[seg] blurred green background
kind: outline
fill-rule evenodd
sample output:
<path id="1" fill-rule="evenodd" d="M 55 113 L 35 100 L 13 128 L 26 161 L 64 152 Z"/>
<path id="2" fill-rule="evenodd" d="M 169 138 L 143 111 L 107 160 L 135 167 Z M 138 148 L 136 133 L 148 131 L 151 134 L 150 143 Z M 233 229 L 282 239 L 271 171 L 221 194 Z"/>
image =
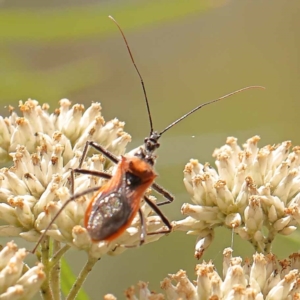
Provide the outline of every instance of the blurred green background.
<path id="1" fill-rule="evenodd" d="M 6 105 L 10 104 L 16 107 L 19 99 L 31 98 L 50 103 L 53 110 L 61 98 L 68 98 L 74 103 L 85 103 L 87 107 L 93 101 L 101 101 L 106 120 L 116 117 L 126 122 L 126 130 L 133 138 L 130 148 L 137 147 L 150 132 L 143 95 L 139 80 L 132 65 L 120 34 L 114 23 L 106 17 L 110 14 L 117 19 L 125 33 L 146 85 L 155 128 L 160 130 L 189 110 L 201 103 L 248 85 L 264 85 L 266 90 L 250 90 L 219 103 L 204 108 L 168 132 L 161 140 L 162 144 L 156 168 L 160 175 L 158 182 L 177 196 L 175 203 L 164 208 L 164 212 L 172 219 L 180 219 L 180 206 L 189 200 L 182 183 L 182 170 L 190 158 L 197 158 L 202 162 L 213 162 L 211 154 L 214 149 L 223 145 L 227 136 L 239 137 L 240 144 L 255 134 L 262 136 L 261 146 L 291 140 L 295 146 L 300 143 L 299 128 L 300 89 L 299 76 L 300 31 L 299 0 L 215 1 L 174 1 L 119 1 L 71 0 L 67 1 L 1 0 L 0 5 L 0 76 L 1 84 L 0 101 L 2 114 L 7 114 Z M 129 250 L 118 257 L 104 257 L 96 266 L 84 286 L 91 299 L 101 299 L 105 293 L 113 293 L 121 298 L 125 289 L 140 280 L 149 281 L 151 290 L 159 291 L 159 282 L 168 274 L 184 268 L 193 280 L 196 261 L 193 256 L 195 237 L 175 232 L 156 243 Z M 219 231 L 214 242 L 205 255 L 205 259 L 213 259 L 219 268 L 222 258 L 222 250 L 231 244 L 231 232 Z M 278 240 L 273 250 L 281 257 L 298 250 L 297 235 L 283 242 Z M 79 271 L 85 261 L 85 254 L 72 251 L 67 257 L 75 273 Z M 234 237 L 234 255 L 251 255 L 253 250 L 249 245 Z"/>

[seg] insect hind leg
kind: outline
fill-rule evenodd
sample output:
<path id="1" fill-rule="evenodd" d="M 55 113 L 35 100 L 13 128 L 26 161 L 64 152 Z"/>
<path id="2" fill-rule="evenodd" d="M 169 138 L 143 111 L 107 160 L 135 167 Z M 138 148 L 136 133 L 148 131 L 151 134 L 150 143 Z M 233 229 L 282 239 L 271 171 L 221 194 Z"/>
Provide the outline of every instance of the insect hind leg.
<path id="1" fill-rule="evenodd" d="M 145 218 L 140 208 L 138 211 L 140 219 L 140 227 L 141 231 L 140 236 L 140 240 L 139 244 L 129 245 L 121 244 L 117 244 L 113 250 L 111 251 L 115 251 L 118 247 L 127 248 L 135 248 L 140 246 L 144 244 L 147 235 L 145 223 Z"/>
<path id="2" fill-rule="evenodd" d="M 113 251 L 115 251 L 118 247 L 131 248 L 135 248 L 140 246 L 144 244 L 146 239 L 147 234 L 148 235 L 167 234 L 171 232 L 172 230 L 172 225 L 165 215 L 162 212 L 159 208 L 149 197 L 145 196 L 144 195 L 144 199 L 146 203 L 150 206 L 161 219 L 168 229 L 163 229 L 158 231 L 152 232 L 147 232 L 145 218 L 141 209 L 138 210 L 140 219 L 140 227 L 141 231 L 140 236 L 140 240 L 139 244 L 133 245 L 126 245 L 120 244 L 122 245 L 116 245 L 116 246 Z"/>

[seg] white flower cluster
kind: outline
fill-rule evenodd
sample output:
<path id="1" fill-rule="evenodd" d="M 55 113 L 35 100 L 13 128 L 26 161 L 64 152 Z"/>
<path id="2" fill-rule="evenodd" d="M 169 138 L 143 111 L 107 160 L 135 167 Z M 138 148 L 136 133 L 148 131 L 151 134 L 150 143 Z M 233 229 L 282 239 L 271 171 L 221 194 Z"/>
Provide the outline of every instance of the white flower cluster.
<path id="1" fill-rule="evenodd" d="M 164 299 L 171 300 L 179 299 L 198 300 L 285 300 L 300 299 L 300 254 L 297 253 L 293 254 L 287 259 L 280 261 L 272 254 L 265 255 L 257 253 L 253 255 L 253 262 L 248 259 L 243 263 L 241 257 L 232 257 L 232 249 L 228 248 L 223 251 L 223 275 L 219 275 L 215 267 L 212 262 L 204 262 L 196 266 L 196 273 L 197 277 L 196 281 L 190 281 L 185 271 L 181 270 L 175 274 L 170 275 L 161 282 L 161 288 L 165 291 L 165 295 L 161 294 L 157 294 L 149 291 L 148 284 L 141 282 L 138 285 L 139 294 L 137 297 L 134 287 L 129 288 L 125 293 L 127 300 L 142 300 L 146 299 L 157 300 L 162 300 Z M 113 295 L 105 295 L 104 300 L 117 300 Z M 177 283 L 174 286 L 173 282 Z"/>
<path id="2" fill-rule="evenodd" d="M 6 246 L 0 251 L 0 300 L 8 300 L 15 299 L 13 300 L 24 299 L 31 299 L 39 290 L 42 284 L 45 279 L 45 274 L 43 271 L 43 265 L 40 263 L 36 266 L 29 268 L 25 265 L 23 261 L 27 255 L 26 249 L 18 249 L 17 245 L 13 242 L 8 242 Z"/>
<path id="3" fill-rule="evenodd" d="M 125 152 L 125 147 L 132 137 L 123 131 L 124 123 L 115 119 L 106 123 L 100 113 L 101 107 L 99 103 L 94 103 L 85 111 L 83 105 L 78 104 L 71 106 L 71 102 L 63 98 L 60 102 L 60 107 L 50 114 L 48 104 L 40 106 L 36 100 L 29 100 L 24 103 L 20 102 L 19 107 L 24 116 L 20 117 L 11 109 L 11 115 L 7 118 L 0 117 L 0 160 L 5 161 L 8 155 L 13 158 L 14 166 L 0 169 L 0 219 L 5 221 L 6 225 L 0 226 L 0 236 L 20 236 L 28 241 L 36 242 L 42 232 L 71 195 L 70 186 L 70 175 L 71 169 L 78 167 L 86 141 L 92 140 L 100 144 L 115 155 L 119 156 Z M 93 195 L 87 195 L 69 203 L 46 233 L 57 240 L 87 251 L 92 257 L 100 257 L 106 253 L 117 254 L 123 252 L 125 248 L 121 247 L 116 248 L 116 244 L 127 245 L 139 244 L 140 238 L 140 224 L 139 217 L 135 218 L 132 224 L 121 237 L 109 244 L 102 242 L 96 243 L 92 242 L 87 231 L 83 226 L 83 220 L 87 205 Z M 98 153 L 87 157 L 81 168 L 112 173 L 112 164 Z M 101 186 L 105 180 L 82 174 L 75 177 L 75 194 L 92 187 Z M 163 226 L 158 216 L 151 216 L 146 219 L 150 231 L 154 231 Z M 151 209 L 144 204 L 142 208 L 145 218 L 152 214 Z M 157 240 L 160 236 L 155 235 L 147 237 L 146 242 Z"/>
<path id="4" fill-rule="evenodd" d="M 218 226 L 225 226 L 231 229 L 253 245 L 258 252 L 269 253 L 271 249 L 271 244 L 277 234 L 288 235 L 296 229 L 300 222 L 300 147 L 294 147 L 290 153 L 291 142 L 287 141 L 275 146 L 269 145 L 259 149 L 257 143 L 261 139 L 257 136 L 253 136 L 243 146 L 243 151 L 237 143 L 237 139 L 232 137 L 227 138 L 226 145 L 214 151 L 213 155 L 216 159 L 217 171 L 208 164 L 203 165 L 193 158 L 186 166 L 184 172 L 184 183 L 191 197 L 194 204 L 183 204 L 182 213 L 188 216 L 183 220 L 174 223 L 174 229 L 186 231 L 190 234 L 198 235 L 195 256 L 200 258 L 204 251 L 210 244 L 213 238 L 214 228 Z"/>
<path id="5" fill-rule="evenodd" d="M 127 300 L 164 300 L 165 298 L 163 294 L 152 292 L 148 289 L 148 284 L 144 282 L 140 281 L 137 285 L 138 289 L 138 296 L 136 296 L 136 290 L 134 286 L 132 286 L 125 291 L 124 294 Z M 117 298 L 112 294 L 108 294 L 104 296 L 104 300 L 117 300 Z M 178 298 L 172 298 L 172 300 L 178 299 L 182 299 L 180 297 Z"/>

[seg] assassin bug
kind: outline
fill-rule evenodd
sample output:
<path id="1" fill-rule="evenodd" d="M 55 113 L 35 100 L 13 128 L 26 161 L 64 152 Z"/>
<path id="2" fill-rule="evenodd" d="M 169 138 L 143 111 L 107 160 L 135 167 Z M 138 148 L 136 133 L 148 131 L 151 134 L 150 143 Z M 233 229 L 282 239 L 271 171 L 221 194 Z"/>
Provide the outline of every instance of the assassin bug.
<path id="1" fill-rule="evenodd" d="M 135 69 L 140 79 L 146 104 L 147 111 L 150 125 L 150 132 L 149 137 L 145 137 L 143 145 L 120 158 L 116 156 L 94 141 L 87 141 L 81 158 L 79 163 L 79 167 L 71 171 L 72 191 L 74 191 L 74 177 L 76 173 L 102 177 L 109 180 L 101 187 L 95 187 L 74 195 L 64 203 L 40 237 L 36 245 L 32 251 L 34 253 L 47 231 L 54 222 L 62 210 L 73 200 L 89 193 L 96 192 L 92 198 L 85 213 L 84 224 L 93 242 L 104 241 L 110 242 L 120 236 L 128 227 L 131 223 L 134 217 L 139 213 L 141 224 L 140 246 L 144 243 L 146 235 L 163 234 L 171 232 L 172 226 L 170 222 L 159 208 L 159 206 L 170 203 L 174 200 L 174 197 L 166 190 L 154 182 L 157 175 L 153 168 L 156 159 L 155 152 L 160 145 L 158 141 L 163 134 L 175 125 L 195 112 L 205 106 L 224 99 L 228 97 L 248 89 L 255 88 L 264 88 L 260 86 L 250 86 L 240 89 L 216 99 L 202 104 L 198 106 L 173 122 L 160 132 L 153 130 L 153 126 L 148 99 L 144 83 L 141 75 L 137 67 L 125 36 L 119 24 L 115 21 L 113 17 L 108 17 L 116 24 L 120 31 Z M 115 174 L 111 175 L 107 173 L 91 170 L 81 169 L 90 147 L 100 152 L 114 163 L 117 164 Z M 142 197 L 153 210 L 161 219 L 167 228 L 154 232 L 146 232 L 145 220 L 140 207 Z M 149 187 L 150 187 L 167 199 L 156 204 L 145 194 Z"/>

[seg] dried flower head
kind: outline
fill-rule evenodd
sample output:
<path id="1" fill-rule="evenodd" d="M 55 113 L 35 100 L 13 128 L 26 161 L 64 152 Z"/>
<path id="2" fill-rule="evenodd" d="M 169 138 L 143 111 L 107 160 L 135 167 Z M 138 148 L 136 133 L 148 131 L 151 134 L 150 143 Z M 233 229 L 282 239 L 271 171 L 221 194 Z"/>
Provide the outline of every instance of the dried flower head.
<path id="1" fill-rule="evenodd" d="M 0 252 L 0 300 L 9 299 L 32 299 L 33 295 L 38 292 L 42 284 L 45 279 L 45 274 L 43 271 L 43 266 L 41 263 L 31 268 L 25 265 L 23 261 L 27 255 L 26 250 L 24 249 L 18 249 L 17 245 L 13 242 L 8 242 L 4 248 Z"/>
<path id="2" fill-rule="evenodd" d="M 188 217 L 183 220 L 174 223 L 174 229 L 198 235 L 195 252 L 195 256 L 200 258 L 203 252 L 210 244 L 213 238 L 214 228 L 218 226 L 226 226 L 251 243 L 258 252 L 270 253 L 272 242 L 277 234 L 288 235 L 294 231 L 300 222 L 300 147 L 294 147 L 290 153 L 291 142 L 287 141 L 275 146 L 269 145 L 259 149 L 257 145 L 260 139 L 257 135 L 247 140 L 242 149 L 237 143 L 237 139 L 232 137 L 227 138 L 226 145 L 214 151 L 213 156 L 216 160 L 217 171 L 208 164 L 202 165 L 196 159 L 191 159 L 184 169 L 184 183 L 188 192 L 191 196 L 194 205 L 185 203 L 182 207 L 182 213 Z"/>
<path id="3" fill-rule="evenodd" d="M 196 281 L 191 281 L 187 276 L 186 271 L 180 270 L 175 274 L 171 274 L 161 282 L 161 287 L 164 291 L 165 295 L 150 292 L 148 288 L 148 284 L 140 282 L 138 285 L 138 297 L 133 287 L 129 288 L 125 293 L 126 299 L 130 300 L 145 299 L 165 299 L 169 300 L 180 299 L 187 299 L 200 300 L 204 299 L 217 300 L 230 300 L 234 299 L 249 300 L 265 300 L 300 299 L 300 277 L 299 273 L 300 261 L 300 255 L 297 253 L 290 255 L 288 259 L 280 261 L 272 254 L 265 255 L 257 253 L 253 255 L 252 263 L 248 258 L 243 262 L 240 257 L 232 257 L 232 249 L 228 248 L 223 251 L 223 272 L 220 276 L 212 262 L 204 262 L 196 266 L 196 273 L 197 277 Z M 117 300 L 111 295 L 106 295 L 104 299 L 112 299 Z"/>
<path id="4" fill-rule="evenodd" d="M 123 131 L 124 123 L 116 119 L 106 122 L 101 114 L 101 107 L 99 103 L 93 103 L 86 111 L 83 105 L 78 104 L 71 106 L 71 102 L 63 98 L 60 102 L 60 107 L 51 114 L 48 111 L 49 107 L 45 104 L 41 106 L 34 100 L 29 100 L 24 103 L 20 101 L 19 108 L 24 116 L 20 117 L 11 109 L 11 115 L 7 118 L 0 118 L 0 138 L 2 139 L 0 155 L 1 160 L 5 161 L 9 155 L 13 158 L 14 166 L 0 170 L 0 218 L 8 224 L 0 227 L 0 236 L 20 236 L 28 241 L 35 242 L 61 207 L 71 197 L 70 182 L 70 170 L 78 167 L 84 146 L 88 140 L 93 140 L 118 156 L 125 152 L 125 148 L 131 137 Z M 46 233 L 56 240 L 86 251 L 92 256 L 98 258 L 107 253 L 115 255 L 124 251 L 123 247 L 116 248 L 116 244 L 134 245 L 140 243 L 140 221 L 138 216 L 134 219 L 132 224 L 123 235 L 113 242 L 109 244 L 105 242 L 93 243 L 87 231 L 82 225 L 85 212 L 88 202 L 92 195 L 87 195 L 69 203 Z M 81 168 L 111 173 L 114 172 L 113 164 L 98 153 L 91 151 Z M 101 178 L 82 174 L 75 177 L 75 194 L 92 187 L 101 186 L 105 180 Z M 152 211 L 147 205 L 143 205 L 142 210 L 146 219 L 149 231 L 154 231 L 163 226 L 159 217 L 152 215 Z M 147 236 L 146 242 L 157 240 L 161 235 Z"/>

